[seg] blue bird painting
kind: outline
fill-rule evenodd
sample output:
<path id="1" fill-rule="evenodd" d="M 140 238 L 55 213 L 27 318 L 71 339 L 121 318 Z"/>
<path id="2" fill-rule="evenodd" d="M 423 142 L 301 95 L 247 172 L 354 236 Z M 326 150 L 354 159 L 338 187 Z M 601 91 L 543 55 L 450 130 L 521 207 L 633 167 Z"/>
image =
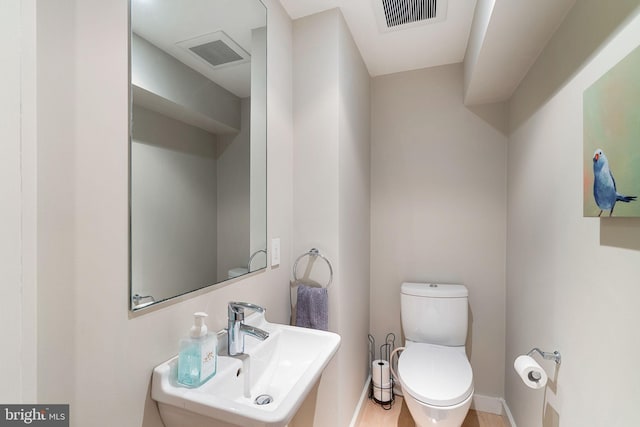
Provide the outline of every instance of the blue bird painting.
<path id="1" fill-rule="evenodd" d="M 629 196 L 623 195 L 617 192 L 616 183 L 610 168 L 607 158 L 602 149 L 598 148 L 595 152 L 593 158 L 593 168 L 594 176 L 593 193 L 595 201 L 600 210 L 599 217 L 604 210 L 609 210 L 609 216 L 612 216 L 615 205 L 617 201 L 628 203 L 636 200 L 637 196 Z"/>

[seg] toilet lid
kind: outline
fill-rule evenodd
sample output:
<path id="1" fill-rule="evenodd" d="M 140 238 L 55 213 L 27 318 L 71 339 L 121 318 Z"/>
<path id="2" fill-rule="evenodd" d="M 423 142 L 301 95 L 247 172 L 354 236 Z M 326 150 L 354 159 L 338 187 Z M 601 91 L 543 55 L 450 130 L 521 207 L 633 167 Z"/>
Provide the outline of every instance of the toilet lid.
<path id="1" fill-rule="evenodd" d="M 403 390 L 422 402 L 434 406 L 451 406 L 462 402 L 473 393 L 473 379 L 471 367 L 464 353 L 456 348 L 420 343 L 416 343 L 407 347 L 401 354 L 398 364 L 398 374 Z"/>

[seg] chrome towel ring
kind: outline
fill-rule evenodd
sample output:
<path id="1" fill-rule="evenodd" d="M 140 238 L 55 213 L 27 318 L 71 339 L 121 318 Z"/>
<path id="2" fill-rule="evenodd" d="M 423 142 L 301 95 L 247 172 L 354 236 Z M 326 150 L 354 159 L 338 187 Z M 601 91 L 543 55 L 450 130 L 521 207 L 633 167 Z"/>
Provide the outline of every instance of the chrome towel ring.
<path id="1" fill-rule="evenodd" d="M 297 273 L 297 269 L 299 261 L 303 258 L 307 256 L 314 259 L 318 257 L 322 258 L 328 266 L 330 272 L 330 276 L 328 282 L 324 287 L 328 289 L 331 284 L 333 279 L 333 270 L 331 262 L 323 255 L 319 251 L 317 248 L 311 248 L 308 252 L 304 253 L 297 258 L 294 264 L 293 271 L 293 275 L 294 281 L 298 281 Z"/>

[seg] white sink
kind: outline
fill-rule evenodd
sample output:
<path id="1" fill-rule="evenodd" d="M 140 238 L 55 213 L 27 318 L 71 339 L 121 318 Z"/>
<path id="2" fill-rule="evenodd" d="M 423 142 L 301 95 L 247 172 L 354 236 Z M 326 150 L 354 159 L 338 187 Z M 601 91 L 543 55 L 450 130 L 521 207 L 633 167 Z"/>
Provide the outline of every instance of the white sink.
<path id="1" fill-rule="evenodd" d="M 285 426 L 291 420 L 337 350 L 340 343 L 340 336 L 334 333 L 266 322 L 263 314 L 256 313 L 248 317 L 245 323 L 267 331 L 271 335 L 263 342 L 246 334 L 245 341 L 245 356 L 231 357 L 226 355 L 226 334 L 219 336 L 219 352 L 217 374 L 201 387 L 190 389 L 177 383 L 177 356 L 156 367 L 153 372 L 151 397 L 157 401 L 160 412 L 166 426 L 195 427 L 215 426 L 274 427 Z M 266 401 L 270 397 L 270 403 L 257 404 L 256 399 Z"/>

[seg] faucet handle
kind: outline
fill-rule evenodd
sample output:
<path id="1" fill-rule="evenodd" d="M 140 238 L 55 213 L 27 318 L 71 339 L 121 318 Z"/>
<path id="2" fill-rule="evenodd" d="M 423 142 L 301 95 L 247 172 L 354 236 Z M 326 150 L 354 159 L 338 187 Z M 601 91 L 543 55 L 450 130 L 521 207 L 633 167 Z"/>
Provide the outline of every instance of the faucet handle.
<path id="1" fill-rule="evenodd" d="M 245 308 L 253 310 L 260 313 L 265 313 L 266 309 L 262 307 L 252 303 L 244 302 L 232 302 L 234 301 L 228 303 L 228 317 L 230 321 L 244 321 L 245 314 L 244 311 Z"/>
<path id="2" fill-rule="evenodd" d="M 234 303 L 230 302 L 228 305 L 228 319 L 230 322 L 243 321 L 244 321 L 244 308 L 241 306 L 239 306 Z"/>
<path id="3" fill-rule="evenodd" d="M 228 317 L 230 321 L 244 321 L 244 309 L 241 307 L 232 307 L 230 306 L 228 310 Z"/>

